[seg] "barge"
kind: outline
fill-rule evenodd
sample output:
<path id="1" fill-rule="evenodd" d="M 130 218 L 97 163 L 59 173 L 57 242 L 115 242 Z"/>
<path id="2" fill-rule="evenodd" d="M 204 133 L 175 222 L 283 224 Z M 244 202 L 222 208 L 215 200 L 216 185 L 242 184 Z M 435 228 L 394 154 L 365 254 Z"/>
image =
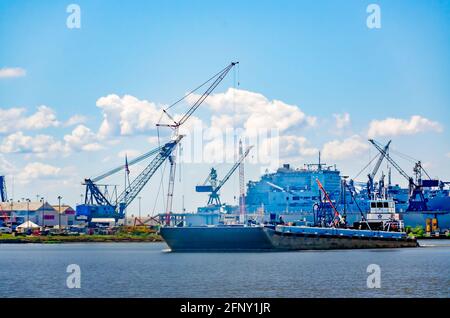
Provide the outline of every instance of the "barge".
<path id="1" fill-rule="evenodd" d="M 282 220 L 277 224 L 255 224 L 250 222 L 246 225 L 181 226 L 165 226 L 160 229 L 160 233 L 172 251 L 198 252 L 237 251 L 276 251 L 309 250 L 354 249 L 394 248 L 415 247 L 419 246 L 416 239 L 408 236 L 404 229 L 404 223 L 400 216 L 395 209 L 395 201 L 391 198 L 374 198 L 370 203 L 371 209 L 365 216 L 361 211 L 361 220 L 348 227 L 345 216 L 338 212 L 319 180 L 317 180 L 319 187 L 324 193 L 325 198 L 333 209 L 335 215 L 330 218 L 323 214 L 323 218 L 318 220 L 318 224 L 324 224 L 328 226 L 313 226 L 290 224 L 285 224 Z"/>

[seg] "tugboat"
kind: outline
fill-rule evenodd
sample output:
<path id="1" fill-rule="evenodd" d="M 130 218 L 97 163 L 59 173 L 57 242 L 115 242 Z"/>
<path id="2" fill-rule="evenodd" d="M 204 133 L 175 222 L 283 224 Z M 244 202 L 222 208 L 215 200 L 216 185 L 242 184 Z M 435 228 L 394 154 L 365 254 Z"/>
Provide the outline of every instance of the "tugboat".
<path id="1" fill-rule="evenodd" d="M 385 198 L 375 198 L 370 201 L 370 210 L 365 217 L 361 212 L 361 220 L 354 223 L 352 227 L 347 226 L 345 219 L 336 209 L 319 180 L 316 180 L 326 199 L 334 211 L 334 217 L 327 227 L 321 226 L 317 227 L 301 226 L 277 225 L 273 231 L 265 230 L 268 235 L 275 250 L 302 250 L 319 249 L 323 250 L 334 249 L 391 248 L 410 247 L 418 247 L 417 239 L 408 237 L 404 230 L 404 224 L 399 214 L 395 212 L 395 203 L 393 199 Z"/>

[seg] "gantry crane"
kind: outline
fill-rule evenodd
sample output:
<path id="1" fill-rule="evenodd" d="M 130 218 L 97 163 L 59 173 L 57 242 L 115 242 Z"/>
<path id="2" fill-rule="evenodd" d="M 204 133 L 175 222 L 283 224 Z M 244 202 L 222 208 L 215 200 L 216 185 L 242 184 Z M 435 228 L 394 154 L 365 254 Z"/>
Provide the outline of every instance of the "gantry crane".
<path id="1" fill-rule="evenodd" d="M 232 167 L 224 177 L 221 181 L 218 181 L 217 176 L 217 172 L 215 168 L 211 168 L 210 173 L 203 184 L 199 186 L 196 186 L 196 192 L 210 192 L 207 205 L 213 205 L 220 206 L 221 204 L 220 196 L 219 192 L 220 190 L 233 174 L 236 170 L 241 165 L 244 160 L 248 155 L 253 146 L 249 146 L 240 156 L 238 160 L 234 163 Z"/>

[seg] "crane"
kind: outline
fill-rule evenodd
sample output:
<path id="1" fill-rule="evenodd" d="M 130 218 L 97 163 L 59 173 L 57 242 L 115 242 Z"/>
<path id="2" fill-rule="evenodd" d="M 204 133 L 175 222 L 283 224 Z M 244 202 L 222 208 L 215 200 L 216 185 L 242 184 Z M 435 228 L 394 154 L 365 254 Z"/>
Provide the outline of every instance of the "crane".
<path id="1" fill-rule="evenodd" d="M 233 174 L 236 170 L 242 163 L 249 153 L 253 146 L 249 146 L 241 155 L 221 181 L 217 181 L 217 172 L 215 168 L 211 168 L 210 174 L 209 174 L 202 186 L 196 186 L 196 192 L 210 192 L 210 193 L 207 205 L 216 205 L 220 206 L 221 202 L 219 192 L 220 190 Z M 207 185 L 208 182 L 211 185 Z"/>
<path id="2" fill-rule="evenodd" d="M 381 148 L 380 144 L 373 140 L 374 139 L 369 139 L 369 141 L 389 162 L 408 182 L 409 186 L 409 205 L 407 209 L 409 211 L 424 211 L 428 210 L 427 203 L 426 205 L 427 200 L 425 198 L 422 190 L 422 186 L 418 183 L 415 183 L 413 178 L 408 175 L 389 155 L 383 148 Z M 416 200 L 417 196 L 419 197 L 419 200 Z"/>
<path id="3" fill-rule="evenodd" d="M 233 67 L 240 62 L 231 62 L 230 64 L 195 89 L 190 92 L 162 111 L 168 117 L 171 122 L 169 123 L 158 123 L 156 127 L 168 127 L 173 130 L 174 140 L 179 136 L 179 129 L 193 114 L 206 99 L 222 81 Z M 181 117 L 178 121 L 168 113 L 168 110 L 180 102 L 211 81 L 213 81 L 206 90 L 188 109 Z M 170 172 L 166 209 L 166 224 L 169 225 L 170 221 L 170 215 L 172 212 L 172 208 L 174 185 L 176 162 L 176 157 L 174 153 L 170 158 Z"/>
<path id="4" fill-rule="evenodd" d="M 345 224 L 345 220 L 344 219 L 335 207 L 330 198 L 327 192 L 324 188 L 319 179 L 316 179 L 316 184 L 317 182 L 318 186 L 324 195 L 325 198 L 328 202 L 332 208 L 334 212 L 334 217 L 333 224 L 335 227 L 338 223 Z"/>
<path id="5" fill-rule="evenodd" d="M 6 184 L 6 180 L 5 176 L 0 176 L 0 197 L 1 201 L 0 202 L 6 202 L 8 201 L 7 197 Z M 6 212 L 6 211 L 1 210 L 1 206 L 0 208 L 0 212 L 3 214 L 1 216 L 3 224 L 8 224 L 9 220 L 10 222 L 10 217 Z"/>
<path id="6" fill-rule="evenodd" d="M 268 181 L 266 181 L 267 184 L 272 187 L 276 189 L 282 191 L 280 192 L 285 192 L 290 194 L 295 195 L 295 192 L 292 191 L 288 189 L 286 189 L 280 186 Z"/>
<path id="7" fill-rule="evenodd" d="M 124 211 L 132 202 L 162 164 L 171 154 L 183 137 L 181 134 L 176 140 L 172 140 L 136 158 L 128 163 L 128 165 L 133 165 L 153 155 L 157 154 L 153 159 L 144 169 L 115 200 L 107 195 L 105 186 L 105 191 L 101 191 L 97 182 L 120 171 L 126 166 L 122 165 L 93 178 L 88 178 L 83 181 L 86 187 L 85 198 L 85 203 L 77 206 L 77 215 L 86 215 L 90 220 L 94 217 L 113 217 L 117 220 L 124 217 Z"/>
<path id="8" fill-rule="evenodd" d="M 275 189 L 276 189 L 282 192 L 292 194 L 290 195 L 295 195 L 295 192 L 292 191 L 288 189 L 286 189 L 280 186 L 268 181 L 266 181 L 266 185 L 267 184 Z M 286 213 L 289 213 L 289 197 L 286 197 Z"/>
<path id="9" fill-rule="evenodd" d="M 382 153 L 381 151 L 378 159 L 372 171 L 368 176 L 368 182 L 367 186 L 368 190 L 368 194 L 369 198 L 371 197 L 371 193 L 373 193 L 374 189 L 374 180 L 375 176 L 378 171 L 385 156 L 384 154 L 387 154 L 388 152 L 389 147 L 391 143 L 391 139 L 384 147 Z"/>
<path id="10" fill-rule="evenodd" d="M 0 176 L 0 196 L 1 202 L 6 202 L 8 200 L 7 197 L 6 184 L 6 180 L 5 176 Z"/>

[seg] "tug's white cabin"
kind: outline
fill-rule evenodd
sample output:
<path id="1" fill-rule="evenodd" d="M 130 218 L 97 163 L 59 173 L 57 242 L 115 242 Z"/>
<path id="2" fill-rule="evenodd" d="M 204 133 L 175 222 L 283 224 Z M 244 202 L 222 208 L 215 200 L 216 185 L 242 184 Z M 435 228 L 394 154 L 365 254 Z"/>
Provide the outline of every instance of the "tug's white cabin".
<path id="1" fill-rule="evenodd" d="M 399 213 L 396 213 L 395 201 L 391 198 L 374 198 L 369 201 L 370 209 L 366 216 L 366 218 L 369 223 L 376 222 L 383 222 L 383 229 L 390 230 L 391 226 L 395 226 L 399 227 L 400 232 L 404 230 L 404 223 Z"/>

